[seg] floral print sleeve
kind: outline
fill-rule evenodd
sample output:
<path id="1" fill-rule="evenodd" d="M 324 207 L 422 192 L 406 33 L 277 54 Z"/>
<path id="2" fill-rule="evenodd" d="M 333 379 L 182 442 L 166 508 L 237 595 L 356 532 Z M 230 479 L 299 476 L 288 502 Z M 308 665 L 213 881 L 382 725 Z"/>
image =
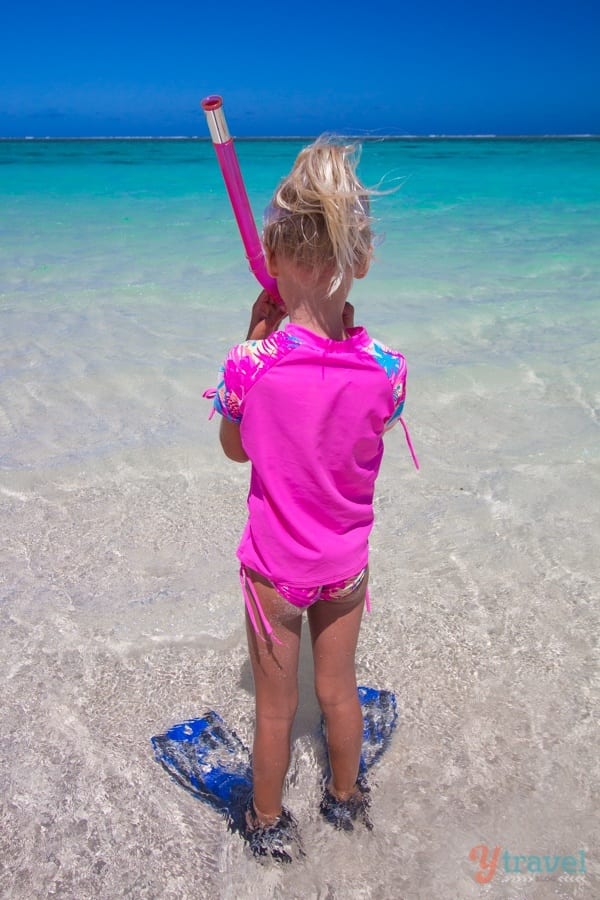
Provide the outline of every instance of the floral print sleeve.
<path id="1" fill-rule="evenodd" d="M 388 377 L 392 390 L 394 406 L 394 411 L 386 422 L 385 431 L 389 430 L 400 419 L 404 405 L 406 393 L 406 376 L 407 372 L 405 359 L 403 355 L 376 341 L 372 341 L 369 351 L 373 357 L 382 367 Z"/>
<path id="2" fill-rule="evenodd" d="M 247 341 L 232 348 L 229 352 L 220 370 L 218 383 L 213 403 L 215 411 L 231 421 L 240 423 L 243 416 L 243 406 L 246 395 L 253 385 L 276 363 L 290 352 L 299 342 L 297 338 L 282 331 L 276 331 L 268 338 L 258 341 Z"/>

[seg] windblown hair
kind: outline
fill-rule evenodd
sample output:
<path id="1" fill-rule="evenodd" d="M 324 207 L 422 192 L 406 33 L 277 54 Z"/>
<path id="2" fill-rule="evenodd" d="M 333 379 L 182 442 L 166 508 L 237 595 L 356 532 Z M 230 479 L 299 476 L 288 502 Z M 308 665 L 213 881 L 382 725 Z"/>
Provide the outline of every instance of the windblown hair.
<path id="1" fill-rule="evenodd" d="M 318 276 L 325 274 L 330 276 L 329 295 L 336 290 L 346 272 L 363 268 L 368 264 L 372 242 L 369 191 L 359 180 L 355 172 L 361 151 L 358 145 L 340 143 L 327 138 L 319 138 L 316 142 L 303 149 L 298 156 L 290 173 L 280 184 L 266 213 L 263 234 L 264 245 L 270 251 L 290 259 Z"/>

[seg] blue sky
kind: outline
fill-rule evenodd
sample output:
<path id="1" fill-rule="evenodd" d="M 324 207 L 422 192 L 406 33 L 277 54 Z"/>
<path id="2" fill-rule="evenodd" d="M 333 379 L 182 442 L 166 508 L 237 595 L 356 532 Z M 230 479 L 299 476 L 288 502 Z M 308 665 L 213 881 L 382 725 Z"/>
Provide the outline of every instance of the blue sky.
<path id="1" fill-rule="evenodd" d="M 206 128 L 198 101 L 209 92 L 223 94 L 231 130 L 236 135 L 312 135 L 326 130 L 357 134 L 600 133 L 600 3 L 596 0 L 463 0 L 362 3 L 349 0 L 345 3 L 220 2 L 95 2 L 6 0 L 0 13 L 0 136 L 206 135 Z"/>

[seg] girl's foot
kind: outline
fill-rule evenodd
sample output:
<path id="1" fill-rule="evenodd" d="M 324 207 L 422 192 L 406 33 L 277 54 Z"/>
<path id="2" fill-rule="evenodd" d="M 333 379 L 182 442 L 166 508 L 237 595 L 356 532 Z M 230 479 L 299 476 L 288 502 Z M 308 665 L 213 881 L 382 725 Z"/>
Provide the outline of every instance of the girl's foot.
<path id="1" fill-rule="evenodd" d="M 297 823 L 293 816 L 287 809 L 283 808 L 281 813 L 273 822 L 263 825 L 256 814 L 252 794 L 249 799 L 246 811 L 246 826 L 243 836 L 247 842 L 252 853 L 257 857 L 270 857 L 279 862 L 291 863 L 295 857 L 304 855 L 298 832 Z"/>
<path id="2" fill-rule="evenodd" d="M 325 784 L 323 796 L 320 806 L 320 812 L 324 819 L 336 829 L 350 831 L 354 830 L 354 823 L 360 821 L 368 830 L 372 830 L 373 826 L 368 813 L 370 802 L 370 791 L 365 779 L 361 776 L 356 783 L 353 794 L 348 799 L 340 799 L 332 792 L 329 786 Z"/>

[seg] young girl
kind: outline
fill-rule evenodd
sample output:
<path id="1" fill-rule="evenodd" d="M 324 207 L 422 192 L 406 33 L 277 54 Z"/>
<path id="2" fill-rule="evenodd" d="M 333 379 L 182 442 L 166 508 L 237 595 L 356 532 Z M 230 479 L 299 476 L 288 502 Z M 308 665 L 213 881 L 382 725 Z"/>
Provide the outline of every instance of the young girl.
<path id="1" fill-rule="evenodd" d="M 252 754 L 253 796 L 248 804 L 246 837 L 254 853 L 290 860 L 296 840 L 294 819 L 282 805 L 282 792 L 290 756 L 290 734 L 297 706 L 297 673 L 303 609 L 307 614 L 313 648 L 315 688 L 325 723 L 331 775 L 325 786 L 320 813 L 335 826 L 349 830 L 359 821 L 368 826 L 368 787 L 359 772 L 363 723 L 355 675 L 355 652 L 368 585 L 368 539 L 373 523 L 373 493 L 383 453 L 383 433 L 399 419 L 404 402 L 405 368 L 403 356 L 372 340 L 364 328 L 353 328 L 353 310 L 347 300 L 354 279 L 366 276 L 372 255 L 369 192 L 356 177 L 357 148 L 320 139 L 300 153 L 289 176 L 279 185 L 266 215 L 263 239 L 269 273 L 276 278 L 285 311 L 263 292 L 254 305 L 246 342 L 231 349 L 223 366 L 214 404 L 221 416 L 220 439 L 225 454 L 234 461 L 252 463 L 248 505 L 248 520 L 237 552 L 246 610 L 247 636 L 256 694 L 256 727 Z M 277 330 L 287 312 L 289 325 Z"/>

